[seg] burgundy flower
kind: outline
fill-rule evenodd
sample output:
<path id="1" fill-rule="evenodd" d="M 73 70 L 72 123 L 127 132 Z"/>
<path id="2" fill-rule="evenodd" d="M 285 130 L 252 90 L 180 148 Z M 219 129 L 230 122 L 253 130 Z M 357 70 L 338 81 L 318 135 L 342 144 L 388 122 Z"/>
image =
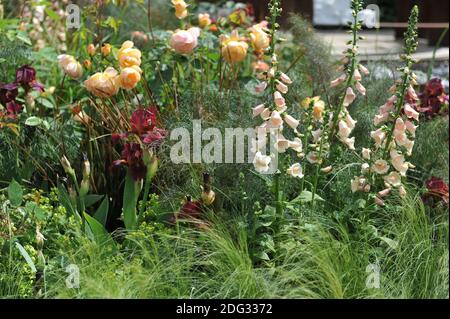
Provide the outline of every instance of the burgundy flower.
<path id="1" fill-rule="evenodd" d="M 36 81 L 36 70 L 33 68 L 27 65 L 20 67 L 16 72 L 16 83 L 23 85 L 29 84 L 30 83 Z"/>
<path id="2" fill-rule="evenodd" d="M 448 96 L 445 92 L 441 79 L 435 78 L 427 82 L 425 86 L 424 90 L 420 95 L 420 105 L 417 109 L 419 112 L 424 113 L 427 118 L 431 118 L 436 115 L 440 114 L 443 106 L 447 104 L 448 106 Z"/>
<path id="3" fill-rule="evenodd" d="M 157 115 L 157 111 L 156 107 L 151 107 L 147 109 L 140 108 L 133 112 L 130 122 L 131 126 L 131 132 L 139 136 L 144 144 L 151 146 L 158 146 L 166 138 L 167 132 L 157 127 L 158 123 Z"/>
<path id="4" fill-rule="evenodd" d="M 427 181 L 426 180 L 425 185 L 428 191 L 426 194 L 424 194 L 422 198 L 424 202 L 427 202 L 435 200 L 442 201 L 447 204 L 449 203 L 449 187 L 441 178 L 433 177 Z"/>
<path id="5" fill-rule="evenodd" d="M 20 113 L 22 111 L 23 107 L 23 106 L 15 101 L 12 101 L 6 104 L 6 108 L 9 114 L 12 115 L 16 115 Z"/>
<path id="6" fill-rule="evenodd" d="M 113 165 L 124 165 L 128 166 L 131 175 L 135 181 L 139 181 L 145 178 L 147 172 L 147 168 L 143 160 L 143 151 L 139 143 L 126 143 L 123 150 L 121 154 L 121 160 L 114 161 Z"/>
<path id="7" fill-rule="evenodd" d="M 18 94 L 18 85 L 14 83 L 11 83 L 7 84 L 0 84 L 0 101 L 5 107 L 9 102 L 13 101 L 17 98 Z"/>
<path id="8" fill-rule="evenodd" d="M 153 108 L 145 109 L 140 108 L 133 112 L 130 122 L 131 126 L 131 132 L 135 134 L 140 136 L 147 132 L 152 130 L 156 127 L 157 123 L 157 115 L 156 108 L 151 107 Z"/>
<path id="9" fill-rule="evenodd" d="M 44 86 L 40 83 L 36 81 L 36 70 L 30 66 L 26 65 L 23 66 L 16 70 L 16 83 L 21 85 L 27 91 L 31 89 L 38 90 L 36 91 L 44 92 Z"/>

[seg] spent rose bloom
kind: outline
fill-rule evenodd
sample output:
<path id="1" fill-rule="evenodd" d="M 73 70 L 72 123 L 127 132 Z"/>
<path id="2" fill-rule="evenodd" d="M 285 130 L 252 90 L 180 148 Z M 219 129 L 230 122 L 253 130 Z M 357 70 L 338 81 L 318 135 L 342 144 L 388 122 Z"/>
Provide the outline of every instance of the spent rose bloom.
<path id="1" fill-rule="evenodd" d="M 198 38 L 200 34 L 200 29 L 194 27 L 187 30 L 177 30 L 172 36 L 170 40 L 170 47 L 180 54 L 188 54 L 192 52 L 196 48 L 198 44 Z"/>
<path id="2" fill-rule="evenodd" d="M 120 83 L 117 71 L 113 68 L 109 67 L 103 72 L 97 73 L 93 75 L 84 82 L 84 84 L 87 90 L 96 96 L 102 98 L 108 98 L 116 94 L 120 87 Z"/>

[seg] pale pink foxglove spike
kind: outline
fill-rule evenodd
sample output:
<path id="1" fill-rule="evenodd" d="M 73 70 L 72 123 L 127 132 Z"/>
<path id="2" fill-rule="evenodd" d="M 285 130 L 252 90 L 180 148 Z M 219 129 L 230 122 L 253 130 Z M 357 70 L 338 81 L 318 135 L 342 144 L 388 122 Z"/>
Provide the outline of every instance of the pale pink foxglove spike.
<path id="1" fill-rule="evenodd" d="M 381 124 L 385 123 L 389 118 L 389 113 L 381 113 L 383 114 L 379 114 L 375 115 L 373 122 L 375 126 L 379 126 Z"/>
<path id="2" fill-rule="evenodd" d="M 286 84 L 289 85 L 293 83 L 293 82 L 288 75 L 287 75 L 283 73 L 281 73 L 280 80 Z"/>
<path id="3" fill-rule="evenodd" d="M 277 90 L 283 94 L 289 93 L 288 92 L 289 88 L 287 88 L 289 87 L 281 82 L 278 82 L 276 86 Z"/>
<path id="4" fill-rule="evenodd" d="M 257 93 L 261 93 L 265 91 L 268 85 L 266 81 L 260 83 L 255 86 L 255 92 Z"/>
<path id="5" fill-rule="evenodd" d="M 358 69 L 355 69 L 354 74 L 354 79 L 358 82 L 362 80 L 362 78 L 361 74 Z"/>
<path id="6" fill-rule="evenodd" d="M 273 111 L 270 118 L 270 125 L 275 128 L 279 128 L 283 123 L 283 120 L 279 112 L 277 111 Z"/>
<path id="7" fill-rule="evenodd" d="M 257 106 L 253 108 L 252 107 L 252 112 L 253 118 L 254 118 L 261 114 L 265 109 L 265 106 L 266 105 L 262 104 Z"/>
<path id="8" fill-rule="evenodd" d="M 284 98 L 280 92 L 276 91 L 274 94 L 274 101 L 277 107 L 280 108 L 284 107 L 286 104 L 286 102 Z"/>
<path id="9" fill-rule="evenodd" d="M 406 128 L 409 133 L 414 137 L 415 137 L 416 131 L 416 130 L 418 126 L 416 126 L 410 121 L 408 119 L 405 123 Z"/>
<path id="10" fill-rule="evenodd" d="M 401 185 L 401 175 L 397 172 L 391 172 L 386 176 L 384 177 L 384 181 L 389 185 L 396 187 L 402 186 Z"/>
<path id="11" fill-rule="evenodd" d="M 419 121 L 419 116 L 420 114 L 409 104 L 405 104 L 404 109 L 404 111 L 406 115 L 408 118 L 412 118 L 416 120 L 417 121 Z"/>
<path id="12" fill-rule="evenodd" d="M 342 74 L 341 76 L 336 79 L 332 81 L 331 80 L 330 86 L 331 88 L 336 87 L 342 83 L 347 79 L 347 75 L 346 74 Z"/>
<path id="13" fill-rule="evenodd" d="M 365 75 L 369 75 L 370 73 L 370 72 L 367 67 L 363 66 L 365 65 L 360 64 L 359 66 L 359 70 Z"/>
<path id="14" fill-rule="evenodd" d="M 289 147 L 293 150 L 298 153 L 301 153 L 303 150 L 303 146 L 302 142 L 300 138 L 296 137 L 294 140 L 289 143 Z"/>
<path id="15" fill-rule="evenodd" d="M 295 130 L 298 126 L 299 125 L 299 121 L 294 118 L 290 115 L 286 114 L 284 117 L 284 120 L 286 123 L 288 125 L 293 129 Z"/>
<path id="16" fill-rule="evenodd" d="M 366 89 L 360 82 L 356 82 L 355 87 L 358 91 L 358 92 L 364 96 L 365 96 L 367 91 Z"/>
<path id="17" fill-rule="evenodd" d="M 269 108 L 265 108 L 261 113 L 260 115 L 263 120 L 265 121 L 269 119 L 271 115 L 271 112 Z"/>
<path id="18" fill-rule="evenodd" d="M 406 162 L 404 156 L 401 154 L 397 153 L 397 151 L 393 149 L 393 150 L 390 151 L 391 161 L 391 162 L 394 167 L 401 175 L 402 176 L 406 176 L 406 172 L 408 171 L 409 167 L 408 163 Z"/>
<path id="19" fill-rule="evenodd" d="M 356 96 L 352 88 L 350 86 L 348 89 L 347 87 L 345 98 L 344 96 L 344 101 L 343 105 L 346 107 L 353 103 L 353 102 L 356 98 Z"/>
<path id="20" fill-rule="evenodd" d="M 301 165 L 302 164 L 296 163 L 287 169 L 287 174 L 291 175 L 293 177 L 302 178 L 304 177 L 303 172 Z"/>

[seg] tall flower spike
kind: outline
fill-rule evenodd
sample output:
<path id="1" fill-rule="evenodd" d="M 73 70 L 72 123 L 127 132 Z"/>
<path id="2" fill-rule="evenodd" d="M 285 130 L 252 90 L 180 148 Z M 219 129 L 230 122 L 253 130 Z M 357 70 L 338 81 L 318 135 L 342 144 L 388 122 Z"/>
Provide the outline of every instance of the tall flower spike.
<path id="1" fill-rule="evenodd" d="M 406 191 L 402 184 L 402 178 L 406 177 L 407 172 L 413 165 L 406 161 L 406 157 L 412 155 L 415 133 L 417 126 L 415 125 L 419 118 L 419 113 L 411 106 L 417 103 L 418 98 L 413 87 L 415 83 L 415 76 L 411 70 L 415 62 L 412 55 L 417 49 L 417 32 L 418 10 L 416 5 L 412 11 L 409 21 L 408 28 L 405 34 L 405 44 L 404 53 L 401 57 L 404 62 L 404 66 L 399 69 L 402 75 L 400 81 L 394 86 L 395 94 L 383 105 L 379 108 L 379 112 L 374 119 L 374 125 L 379 126 L 376 131 L 371 132 L 371 136 L 375 144 L 375 148 L 370 151 L 366 149 L 363 150 L 366 156 L 362 156 L 371 164 L 371 170 L 366 170 L 362 173 L 369 180 L 380 180 L 380 185 L 384 185 L 385 190 L 380 190 L 375 196 L 374 200 L 379 203 L 384 202 L 380 199 L 392 193 L 391 188 L 396 189 L 397 193 L 402 197 L 406 195 Z"/>

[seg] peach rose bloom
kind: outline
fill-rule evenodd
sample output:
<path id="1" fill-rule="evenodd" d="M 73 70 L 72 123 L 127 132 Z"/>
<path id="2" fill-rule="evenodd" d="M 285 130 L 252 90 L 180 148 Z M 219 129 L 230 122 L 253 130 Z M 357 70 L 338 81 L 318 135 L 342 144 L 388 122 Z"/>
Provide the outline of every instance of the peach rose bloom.
<path id="1" fill-rule="evenodd" d="M 102 98 L 108 98 L 114 95 L 118 92 L 120 85 L 118 76 L 118 72 L 113 68 L 109 67 L 104 72 L 95 74 L 85 81 L 84 84 L 87 90 L 96 96 Z"/>
<path id="2" fill-rule="evenodd" d="M 60 55 L 57 57 L 59 65 L 63 70 L 66 75 L 73 79 L 78 79 L 82 77 L 83 73 L 82 65 L 72 56 L 63 54 L 65 55 Z"/>
<path id="3" fill-rule="evenodd" d="M 188 6 L 184 0 L 172 0 L 172 4 L 174 5 L 175 9 L 175 14 L 178 19 L 183 19 L 187 17 L 188 13 L 187 6 L 188 8 Z"/>
<path id="4" fill-rule="evenodd" d="M 203 28 L 208 26 L 211 25 L 212 21 L 209 14 L 207 13 L 201 13 L 198 15 L 199 25 L 202 29 Z"/>
<path id="5" fill-rule="evenodd" d="M 142 70 L 138 67 L 136 66 L 132 66 L 134 67 L 126 68 L 122 69 L 119 78 L 120 87 L 127 90 L 130 90 L 136 87 L 139 82 L 140 83 Z"/>
<path id="6" fill-rule="evenodd" d="M 250 28 L 250 35 L 251 43 L 254 49 L 257 54 L 262 54 L 270 45 L 270 41 L 271 41 L 269 36 L 263 29 L 260 25 L 254 25 L 254 26 Z"/>
<path id="7" fill-rule="evenodd" d="M 242 62 L 246 58 L 248 49 L 248 44 L 239 37 L 237 30 L 234 30 L 230 37 L 224 36 L 221 39 L 222 50 L 221 51 L 223 58 L 229 63 L 235 63 Z"/>
<path id="8" fill-rule="evenodd" d="M 125 68 L 135 66 L 140 66 L 141 64 L 141 55 L 142 57 L 141 51 L 135 48 L 134 47 L 134 43 L 131 41 L 125 41 L 122 45 L 121 49 L 119 49 L 117 57 L 121 68 Z"/>
<path id="9" fill-rule="evenodd" d="M 170 41 L 170 45 L 177 53 L 182 54 L 189 54 L 197 47 L 198 43 L 198 38 L 200 34 L 200 29 L 194 27 L 187 30 L 177 30 L 172 36 Z"/>

